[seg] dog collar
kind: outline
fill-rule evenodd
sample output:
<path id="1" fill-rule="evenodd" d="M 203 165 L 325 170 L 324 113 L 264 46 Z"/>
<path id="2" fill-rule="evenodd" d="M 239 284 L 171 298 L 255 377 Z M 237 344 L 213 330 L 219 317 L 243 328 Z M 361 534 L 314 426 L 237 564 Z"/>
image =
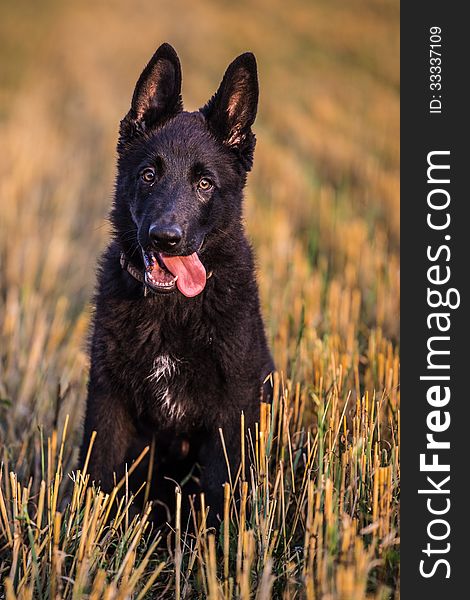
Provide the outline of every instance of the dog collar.
<path id="1" fill-rule="evenodd" d="M 122 269 L 127 271 L 133 278 L 142 283 L 145 283 L 145 279 L 143 273 L 132 264 L 127 258 L 123 251 L 120 255 L 120 264 Z"/>
<path id="2" fill-rule="evenodd" d="M 146 296 L 150 293 L 155 293 L 146 283 L 144 273 L 136 267 L 129 261 L 124 252 L 121 252 L 120 257 L 120 264 L 122 269 L 126 271 L 135 279 L 139 282 L 143 284 L 144 288 L 144 296 Z M 213 272 L 211 270 L 207 275 L 207 280 L 212 276 Z"/>

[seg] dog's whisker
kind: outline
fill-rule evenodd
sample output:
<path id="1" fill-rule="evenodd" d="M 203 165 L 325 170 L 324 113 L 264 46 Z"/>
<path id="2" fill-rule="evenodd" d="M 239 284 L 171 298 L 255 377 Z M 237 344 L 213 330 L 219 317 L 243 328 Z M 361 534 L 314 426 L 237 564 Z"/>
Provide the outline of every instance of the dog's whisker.
<path id="1" fill-rule="evenodd" d="M 233 241 L 236 241 L 236 239 L 230 234 L 224 230 L 220 229 L 222 228 L 215 228 L 213 230 L 225 236 L 229 239 Z"/>

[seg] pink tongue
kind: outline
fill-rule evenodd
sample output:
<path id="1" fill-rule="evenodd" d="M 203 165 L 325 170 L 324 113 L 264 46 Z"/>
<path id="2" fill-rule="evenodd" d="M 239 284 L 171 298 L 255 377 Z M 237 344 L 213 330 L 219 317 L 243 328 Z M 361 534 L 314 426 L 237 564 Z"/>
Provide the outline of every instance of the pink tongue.
<path id="1" fill-rule="evenodd" d="M 166 267 L 173 275 L 178 277 L 177 282 L 177 287 L 181 293 L 188 297 L 193 297 L 201 293 L 205 286 L 206 282 L 206 271 L 196 252 L 188 256 L 161 256 Z"/>

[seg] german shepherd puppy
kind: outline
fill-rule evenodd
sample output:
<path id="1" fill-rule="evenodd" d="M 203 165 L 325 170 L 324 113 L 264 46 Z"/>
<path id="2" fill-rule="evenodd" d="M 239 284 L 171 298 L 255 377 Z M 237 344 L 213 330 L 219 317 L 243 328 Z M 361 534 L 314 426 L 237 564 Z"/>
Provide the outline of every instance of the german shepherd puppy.
<path id="1" fill-rule="evenodd" d="M 222 429 L 231 468 L 235 473 L 240 463 L 240 416 L 243 410 L 247 431 L 259 418 L 259 399 L 270 400 L 265 381 L 274 367 L 263 328 L 252 252 L 242 225 L 242 202 L 247 173 L 252 167 L 255 137 L 252 131 L 258 104 L 257 64 L 252 53 L 242 54 L 230 64 L 215 95 L 197 112 L 185 112 L 182 107 L 180 62 L 172 46 L 165 44 L 159 47 L 138 79 L 129 111 L 120 124 L 117 179 L 111 217 L 113 236 L 100 262 L 91 347 L 91 364 L 81 461 L 83 465 L 93 431 L 97 432 L 89 464 L 89 474 L 107 492 L 148 444 L 155 448 L 150 498 L 158 501 L 155 519 L 161 524 L 172 510 L 176 482 L 183 486 L 184 497 L 204 490 L 207 504 L 211 507 L 209 523 L 216 526 L 223 506 L 223 484 L 229 478 L 218 428 Z M 137 489 L 148 476 L 149 463 L 144 461 L 133 475 L 132 486 Z"/>

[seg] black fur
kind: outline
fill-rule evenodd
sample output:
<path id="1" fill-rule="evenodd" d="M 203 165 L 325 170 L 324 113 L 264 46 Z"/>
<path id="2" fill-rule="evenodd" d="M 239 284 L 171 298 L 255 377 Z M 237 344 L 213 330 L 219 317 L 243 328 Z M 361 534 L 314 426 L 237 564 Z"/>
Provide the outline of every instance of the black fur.
<path id="1" fill-rule="evenodd" d="M 255 141 L 251 128 L 256 115 L 258 90 L 255 56 L 244 53 L 229 66 L 217 94 L 199 111 L 192 113 L 182 111 L 180 62 L 173 48 L 166 43 L 159 48 L 139 78 L 128 115 L 122 120 L 118 145 L 118 170 L 115 196 L 111 217 L 114 233 L 100 264 L 91 348 L 91 364 L 84 437 L 80 458 L 83 463 L 93 430 L 98 431 L 89 466 L 92 479 L 99 481 L 106 491 L 113 485 L 113 471 L 119 477 L 145 446 L 155 440 L 156 447 L 152 497 L 171 507 L 175 485 L 166 478 L 180 482 L 193 472 L 184 489 L 188 494 L 204 490 L 214 523 L 222 507 L 222 485 L 229 477 L 218 434 L 221 427 L 234 471 L 240 461 L 240 412 L 245 414 L 247 428 L 255 428 L 264 379 L 274 368 L 264 333 L 252 254 L 242 226 L 242 196 L 247 171 L 251 168 Z M 149 226 L 159 223 L 177 224 L 184 233 L 176 255 L 188 255 L 199 250 L 199 256 L 208 273 L 212 272 L 202 293 L 190 299 L 178 292 L 144 295 L 144 286 L 120 266 L 121 251 L 138 270 L 145 271 L 141 249 L 149 246 Z M 139 175 L 149 165 L 156 171 L 156 182 L 147 185 Z M 207 193 L 196 188 L 199 177 L 209 177 L 214 187 Z M 144 463 L 135 476 L 135 487 L 148 475 Z"/>

